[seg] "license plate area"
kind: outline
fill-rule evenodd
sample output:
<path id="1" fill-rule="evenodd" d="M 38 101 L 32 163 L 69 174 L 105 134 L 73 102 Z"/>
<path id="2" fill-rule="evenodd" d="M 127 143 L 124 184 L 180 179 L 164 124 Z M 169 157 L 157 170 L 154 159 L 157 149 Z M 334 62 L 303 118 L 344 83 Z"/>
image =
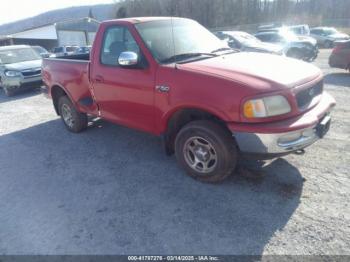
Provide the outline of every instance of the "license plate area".
<path id="1" fill-rule="evenodd" d="M 331 117 L 328 115 L 325 116 L 325 117 L 321 119 L 319 123 L 316 127 L 316 132 L 319 137 L 322 138 L 327 134 L 330 128 L 331 122 Z"/>

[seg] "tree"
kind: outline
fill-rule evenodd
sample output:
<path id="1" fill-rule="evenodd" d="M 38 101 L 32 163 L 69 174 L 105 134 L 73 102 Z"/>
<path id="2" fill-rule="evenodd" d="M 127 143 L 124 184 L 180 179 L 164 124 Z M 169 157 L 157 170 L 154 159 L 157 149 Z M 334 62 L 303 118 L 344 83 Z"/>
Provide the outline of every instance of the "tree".
<path id="1" fill-rule="evenodd" d="M 178 16 L 191 18 L 210 28 L 227 27 L 233 27 L 237 25 L 248 24 L 270 23 L 274 22 L 285 23 L 309 23 L 316 26 L 326 19 L 350 19 L 350 0 L 122 0 L 116 3 L 117 7 L 116 17 L 137 16 Z"/>

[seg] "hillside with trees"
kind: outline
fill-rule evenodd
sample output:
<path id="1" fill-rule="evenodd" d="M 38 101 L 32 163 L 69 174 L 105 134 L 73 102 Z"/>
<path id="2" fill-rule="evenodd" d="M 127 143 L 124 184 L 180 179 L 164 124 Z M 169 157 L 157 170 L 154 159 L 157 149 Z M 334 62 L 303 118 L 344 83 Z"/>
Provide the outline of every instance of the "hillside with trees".
<path id="1" fill-rule="evenodd" d="M 137 16 L 176 16 L 193 18 L 209 28 L 214 28 L 232 26 L 243 24 L 251 24 L 275 22 L 294 23 L 307 23 L 313 25 L 319 25 L 330 21 L 346 24 L 343 26 L 350 26 L 350 0 L 122 0 L 116 4 L 116 11 L 115 15 L 117 18 Z"/>
<path id="2" fill-rule="evenodd" d="M 56 22 L 66 20 L 73 18 L 80 18 L 91 16 L 97 20 L 102 21 L 107 19 L 140 16 L 178 16 L 191 18 L 210 28 L 233 27 L 239 25 L 245 25 L 275 22 L 291 23 L 307 23 L 311 25 L 327 25 L 343 27 L 350 27 L 350 0 L 115 0 L 115 4 L 106 4 L 91 6 L 84 6 L 68 8 L 47 12 L 34 17 L 29 18 L 8 24 L 0 25 L 0 35 L 10 34 Z"/>

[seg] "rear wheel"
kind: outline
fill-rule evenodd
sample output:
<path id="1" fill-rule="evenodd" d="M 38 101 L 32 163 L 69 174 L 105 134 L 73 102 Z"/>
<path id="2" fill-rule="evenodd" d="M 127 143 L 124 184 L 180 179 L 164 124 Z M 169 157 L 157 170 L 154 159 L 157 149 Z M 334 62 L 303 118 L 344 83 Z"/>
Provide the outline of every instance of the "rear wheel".
<path id="1" fill-rule="evenodd" d="M 87 114 L 78 112 L 70 100 L 67 96 L 61 96 L 59 100 L 59 111 L 61 118 L 63 121 L 68 130 L 75 133 L 78 133 L 82 131 L 87 128 L 88 122 Z"/>
<path id="2" fill-rule="evenodd" d="M 182 128 L 176 138 L 175 145 L 175 151 L 178 162 L 184 168 L 188 175 L 198 180 L 205 182 L 220 182 L 232 174 L 236 166 L 238 155 L 234 140 L 230 134 L 223 127 L 213 122 L 203 120 L 191 122 Z"/>

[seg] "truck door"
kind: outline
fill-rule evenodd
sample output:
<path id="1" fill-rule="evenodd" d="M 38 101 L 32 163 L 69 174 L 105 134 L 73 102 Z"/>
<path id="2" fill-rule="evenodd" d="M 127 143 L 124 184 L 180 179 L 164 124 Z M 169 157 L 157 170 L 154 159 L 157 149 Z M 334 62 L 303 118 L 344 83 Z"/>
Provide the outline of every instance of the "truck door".
<path id="1" fill-rule="evenodd" d="M 154 73 L 148 64 L 137 43 L 127 27 L 118 25 L 114 25 L 106 28 L 102 38 L 97 40 L 101 42 L 96 45 L 101 47 L 100 50 L 94 50 L 94 57 L 90 76 L 93 86 L 95 98 L 99 105 L 100 112 L 102 117 L 111 121 L 134 128 L 153 133 L 155 128 L 154 116 L 155 116 L 153 101 L 154 101 Z M 121 53 L 127 51 L 136 52 L 143 67 L 128 68 L 122 67 L 118 64 L 118 59 Z"/>

